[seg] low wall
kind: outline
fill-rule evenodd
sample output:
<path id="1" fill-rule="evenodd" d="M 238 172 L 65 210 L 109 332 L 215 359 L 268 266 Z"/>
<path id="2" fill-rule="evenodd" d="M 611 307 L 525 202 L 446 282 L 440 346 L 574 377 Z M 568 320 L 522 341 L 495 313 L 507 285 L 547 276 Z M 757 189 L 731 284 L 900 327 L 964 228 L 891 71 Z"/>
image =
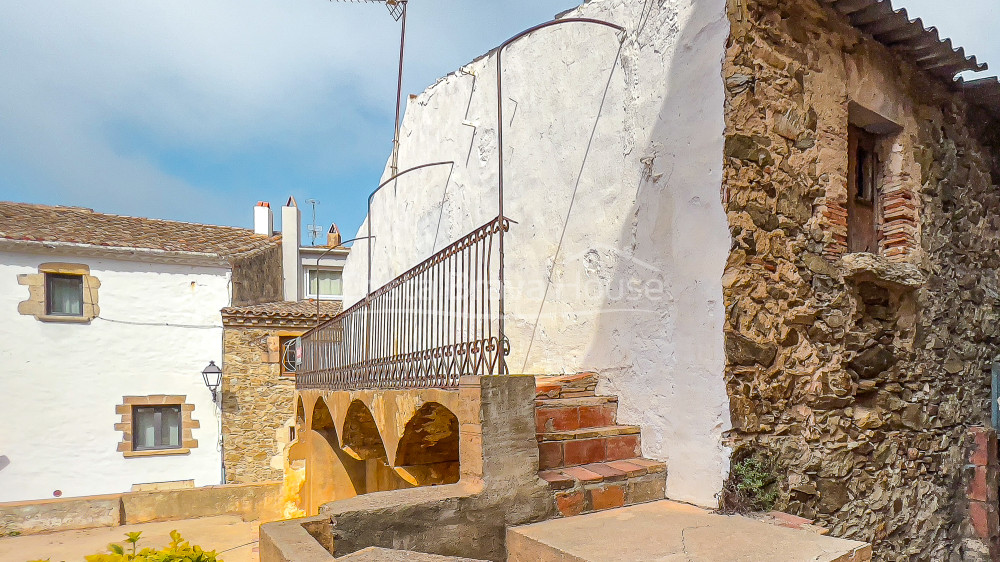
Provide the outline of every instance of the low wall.
<path id="1" fill-rule="evenodd" d="M 116 526 L 121 524 L 121 494 L 16 502 L 0 503 L 0 536 L 33 534 L 43 532 Z"/>
<path id="2" fill-rule="evenodd" d="M 18 502 L 0 503 L 0 536 L 19 535 L 114 526 L 149 522 L 189 519 L 222 515 L 235 515 L 247 520 L 275 521 L 280 517 L 281 481 L 250 484 L 232 485 L 161 491 L 136 492 L 108 495 Z"/>

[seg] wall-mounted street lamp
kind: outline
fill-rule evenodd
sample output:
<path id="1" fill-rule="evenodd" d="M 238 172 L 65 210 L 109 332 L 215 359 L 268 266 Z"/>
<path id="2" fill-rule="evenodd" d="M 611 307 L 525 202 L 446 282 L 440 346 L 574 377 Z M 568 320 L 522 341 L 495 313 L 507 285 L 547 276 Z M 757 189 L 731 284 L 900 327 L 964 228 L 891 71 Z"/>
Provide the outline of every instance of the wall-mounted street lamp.
<path id="1" fill-rule="evenodd" d="M 206 386 L 212 393 L 213 402 L 218 402 L 218 396 L 217 392 L 222 383 L 222 370 L 216 365 L 214 361 L 210 361 L 209 365 L 202 371 L 203 380 Z"/>

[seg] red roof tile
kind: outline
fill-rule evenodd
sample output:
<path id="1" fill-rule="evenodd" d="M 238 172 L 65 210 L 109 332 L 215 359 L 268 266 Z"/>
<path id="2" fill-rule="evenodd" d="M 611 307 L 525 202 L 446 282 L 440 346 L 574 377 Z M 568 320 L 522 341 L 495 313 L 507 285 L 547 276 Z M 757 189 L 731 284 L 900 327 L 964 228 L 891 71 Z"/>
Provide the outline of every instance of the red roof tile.
<path id="1" fill-rule="evenodd" d="M 278 243 L 281 237 L 256 234 L 249 229 L 99 213 L 87 208 L 54 206 L 9 202 L 0 202 L 0 239 L 16 241 L 66 243 L 108 248 L 119 248 L 204 254 L 227 258 L 254 251 Z"/>

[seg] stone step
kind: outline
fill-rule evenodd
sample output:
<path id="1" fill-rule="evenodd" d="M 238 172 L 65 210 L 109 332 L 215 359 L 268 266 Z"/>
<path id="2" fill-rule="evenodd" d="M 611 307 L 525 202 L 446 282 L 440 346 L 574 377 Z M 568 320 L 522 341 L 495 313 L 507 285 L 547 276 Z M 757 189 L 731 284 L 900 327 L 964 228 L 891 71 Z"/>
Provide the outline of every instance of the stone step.
<path id="1" fill-rule="evenodd" d="M 538 476 L 547 481 L 553 492 L 557 510 L 564 517 L 663 499 L 665 495 L 666 467 L 664 463 L 642 458 L 631 458 L 626 460 L 604 462 L 540 471 Z"/>
<path id="2" fill-rule="evenodd" d="M 584 397 L 595 397 L 598 378 L 597 373 L 586 372 L 568 375 L 542 375 L 536 376 L 536 400 Z"/>
<path id="3" fill-rule="evenodd" d="M 566 398 L 536 400 L 535 409 L 537 431 L 544 432 L 561 431 L 614 425 L 616 421 L 617 409 L 617 397 L 609 396 L 596 396 L 592 397 Z"/>
<path id="4" fill-rule="evenodd" d="M 539 444 L 539 469 L 545 469 L 565 467 L 585 464 L 628 459 L 639 457 L 641 453 L 639 427 L 626 425 L 611 426 L 536 433 Z"/>

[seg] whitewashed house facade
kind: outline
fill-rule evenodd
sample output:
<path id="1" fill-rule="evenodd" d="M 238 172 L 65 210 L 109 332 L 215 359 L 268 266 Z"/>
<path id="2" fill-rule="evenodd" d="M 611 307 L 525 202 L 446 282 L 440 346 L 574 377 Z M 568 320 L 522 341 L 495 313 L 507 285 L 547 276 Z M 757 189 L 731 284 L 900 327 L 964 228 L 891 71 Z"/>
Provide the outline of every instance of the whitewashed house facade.
<path id="1" fill-rule="evenodd" d="M 0 364 L 4 368 L 0 386 L 0 502 L 124 492 L 135 486 L 167 482 L 201 486 L 223 482 L 218 408 L 200 373 L 212 361 L 221 364 L 223 329 L 219 312 L 223 307 L 282 299 L 280 237 L 254 230 L 101 214 L 88 209 L 0 202 Z"/>

